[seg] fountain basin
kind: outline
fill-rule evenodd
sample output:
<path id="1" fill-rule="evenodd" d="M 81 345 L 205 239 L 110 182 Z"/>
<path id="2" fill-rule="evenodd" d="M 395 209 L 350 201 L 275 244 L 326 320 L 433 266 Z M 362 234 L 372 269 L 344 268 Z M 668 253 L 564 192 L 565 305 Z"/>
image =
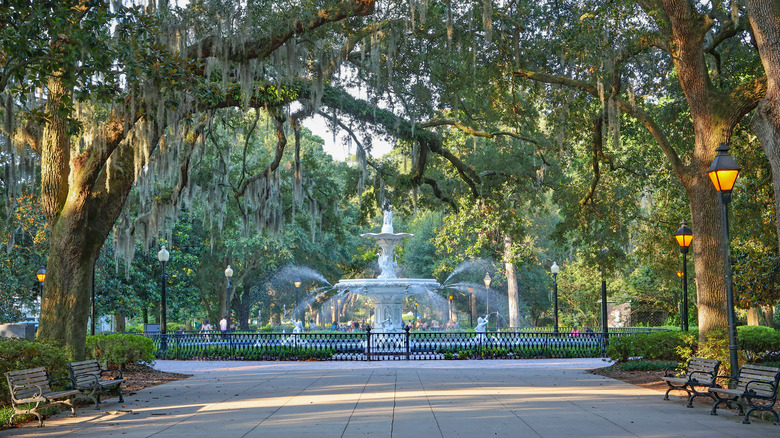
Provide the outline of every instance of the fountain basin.
<path id="1" fill-rule="evenodd" d="M 439 288 L 440 284 L 434 279 L 402 278 L 379 278 L 375 279 L 342 279 L 334 287 L 340 290 L 344 290 L 363 295 L 372 300 L 374 308 L 375 331 L 392 333 L 402 331 L 403 324 L 402 319 L 402 302 L 404 298 L 430 290 Z"/>

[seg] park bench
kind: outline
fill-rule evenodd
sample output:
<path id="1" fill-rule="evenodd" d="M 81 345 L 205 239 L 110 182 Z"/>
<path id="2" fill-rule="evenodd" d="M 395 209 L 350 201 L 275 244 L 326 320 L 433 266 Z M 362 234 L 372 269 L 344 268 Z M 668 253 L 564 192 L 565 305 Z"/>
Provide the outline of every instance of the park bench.
<path id="1" fill-rule="evenodd" d="M 736 404 L 741 415 L 744 411 L 745 404 L 750 406 L 742 423 L 749 424 L 749 416 L 754 410 L 772 412 L 776 423 L 780 423 L 780 418 L 774 408 L 777 397 L 778 384 L 780 380 L 780 368 L 754 365 L 743 365 L 738 371 L 734 378 L 730 378 L 728 388 L 709 388 L 709 392 L 715 396 L 715 402 L 711 411 L 711 415 L 717 415 L 718 404 L 725 403 L 727 407 L 731 403 Z"/>
<path id="2" fill-rule="evenodd" d="M 22 414 L 31 414 L 37 416 L 39 427 L 43 427 L 44 415 L 37 411 L 43 405 L 63 404 L 70 407 L 72 415 L 75 416 L 75 409 L 73 405 L 73 399 L 80 391 L 73 389 L 55 391 L 51 388 L 52 384 L 59 381 L 66 381 L 70 379 L 50 379 L 48 372 L 44 367 L 5 372 L 14 411 L 9 420 L 9 424 L 13 424 L 14 416 Z M 22 406 L 35 403 L 32 407 Z"/>
<path id="3" fill-rule="evenodd" d="M 84 360 L 86 361 L 72 362 L 67 365 L 72 383 L 74 388 L 83 392 L 88 397 L 94 400 L 95 404 L 95 409 L 99 409 L 101 394 L 106 394 L 111 392 L 115 392 L 119 395 L 119 403 L 124 402 L 120 387 L 125 380 L 120 369 L 107 370 L 102 369 L 96 360 Z M 103 376 L 110 373 L 118 373 L 118 377 L 106 379 Z"/>
<path id="4" fill-rule="evenodd" d="M 684 372 L 677 374 L 672 374 L 668 368 L 662 378 L 667 383 L 669 387 L 665 393 L 664 400 L 669 400 L 669 392 L 673 390 L 678 390 L 685 391 L 688 395 L 688 402 L 687 407 L 693 408 L 693 399 L 698 396 L 704 396 L 714 399 L 713 395 L 705 390 L 716 385 L 716 378 L 721 361 L 712 359 L 692 357 L 689 361 Z M 704 391 L 697 390 L 697 387 L 704 387 Z"/>

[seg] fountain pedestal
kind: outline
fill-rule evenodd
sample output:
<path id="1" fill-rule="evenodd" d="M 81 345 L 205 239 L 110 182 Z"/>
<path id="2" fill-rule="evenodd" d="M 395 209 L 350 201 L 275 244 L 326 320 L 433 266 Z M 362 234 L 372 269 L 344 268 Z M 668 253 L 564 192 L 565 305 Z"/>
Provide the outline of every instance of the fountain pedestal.
<path id="1" fill-rule="evenodd" d="M 384 219 L 381 233 L 364 233 L 360 237 L 368 237 L 376 240 L 381 249 L 378 263 L 381 271 L 380 275 L 375 279 L 342 279 L 336 284 L 335 288 L 361 294 L 371 299 L 375 308 L 374 320 L 376 332 L 395 333 L 403 331 L 402 310 L 402 302 L 405 297 L 423 292 L 429 289 L 438 289 L 441 285 L 434 279 L 416 279 L 398 278 L 395 272 L 396 263 L 394 257 L 394 248 L 402 243 L 404 238 L 413 237 L 413 233 L 393 233 L 391 206 L 386 205 L 384 212 Z"/>

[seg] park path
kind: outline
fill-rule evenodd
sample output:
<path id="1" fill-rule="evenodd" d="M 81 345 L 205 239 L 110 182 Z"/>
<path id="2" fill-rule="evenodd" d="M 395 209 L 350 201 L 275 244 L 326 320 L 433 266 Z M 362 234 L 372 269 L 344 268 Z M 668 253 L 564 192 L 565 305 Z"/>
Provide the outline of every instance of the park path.
<path id="1" fill-rule="evenodd" d="M 62 414 L 47 421 L 43 429 L 28 426 L 0 433 L 4 436 L 23 437 L 221 437 L 273 437 L 286 438 L 315 437 L 490 437 L 780 437 L 780 427 L 760 420 L 745 426 L 734 412 L 723 410 L 720 416 L 710 416 L 706 408 L 687 409 L 679 397 L 663 402 L 661 393 L 584 372 L 607 364 L 599 359 L 562 359 L 558 360 L 339 362 L 228 362 L 157 361 L 156 369 L 194 374 L 191 378 L 151 388 L 126 396 L 122 406 L 114 398 L 107 401 L 99 412 L 83 406 L 75 419 Z"/>

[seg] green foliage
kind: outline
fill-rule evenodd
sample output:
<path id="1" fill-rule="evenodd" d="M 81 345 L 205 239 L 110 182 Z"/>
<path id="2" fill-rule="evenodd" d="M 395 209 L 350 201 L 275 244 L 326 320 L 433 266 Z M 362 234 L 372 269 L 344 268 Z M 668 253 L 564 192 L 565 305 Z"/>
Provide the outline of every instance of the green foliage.
<path id="1" fill-rule="evenodd" d="M 321 349 L 306 347 L 284 346 L 262 347 L 255 347 L 238 349 L 228 346 L 210 345 L 203 349 L 193 350 L 184 348 L 178 349 L 175 347 L 170 347 L 167 352 L 168 356 L 186 360 L 222 360 L 227 359 L 252 360 L 308 361 L 323 360 L 328 360 L 332 358 L 334 354 L 334 350 L 326 348 Z"/>
<path id="2" fill-rule="evenodd" d="M 607 356 L 614 360 L 623 361 L 627 361 L 632 357 L 641 357 L 645 359 L 652 360 L 683 361 L 680 355 L 680 349 L 690 347 L 690 343 L 694 341 L 694 337 L 688 334 L 672 331 L 665 331 L 646 334 L 640 334 L 626 335 L 611 338 L 606 351 Z"/>
<path id="3" fill-rule="evenodd" d="M 738 344 L 744 355 L 745 359 L 751 362 L 764 362 L 774 360 L 780 360 L 780 330 L 761 326 L 738 326 Z"/>
<path id="4" fill-rule="evenodd" d="M 730 367 L 728 332 L 724 330 L 715 330 L 708 333 L 707 341 L 702 345 L 698 345 L 698 333 L 694 331 L 686 332 L 670 331 L 622 336 L 611 340 L 606 352 L 611 359 L 626 363 L 632 357 L 640 357 L 646 360 L 674 360 L 680 363 L 685 363 L 693 356 L 720 360 L 722 373 L 730 373 Z M 737 335 L 739 348 L 739 360 L 741 364 L 748 363 L 770 363 L 777 360 L 778 356 L 777 350 L 780 343 L 780 331 L 771 328 L 758 326 L 739 326 Z"/>
<path id="5" fill-rule="evenodd" d="M 153 362 L 155 358 L 154 354 L 155 348 L 152 339 L 146 337 L 141 335 L 125 334 L 112 334 L 110 335 L 104 335 L 88 336 L 86 340 L 86 352 L 88 357 L 102 363 L 104 363 L 109 367 L 123 367 L 128 364 L 137 363 L 148 363 Z"/>
<path id="6" fill-rule="evenodd" d="M 68 359 L 64 348 L 58 347 L 43 343 L 19 338 L 0 338 L 0 374 L 10 371 L 41 367 L 45 367 L 53 379 L 68 377 L 66 366 Z M 9 389 L 5 377 L 0 382 L 0 402 L 10 401 Z"/>

